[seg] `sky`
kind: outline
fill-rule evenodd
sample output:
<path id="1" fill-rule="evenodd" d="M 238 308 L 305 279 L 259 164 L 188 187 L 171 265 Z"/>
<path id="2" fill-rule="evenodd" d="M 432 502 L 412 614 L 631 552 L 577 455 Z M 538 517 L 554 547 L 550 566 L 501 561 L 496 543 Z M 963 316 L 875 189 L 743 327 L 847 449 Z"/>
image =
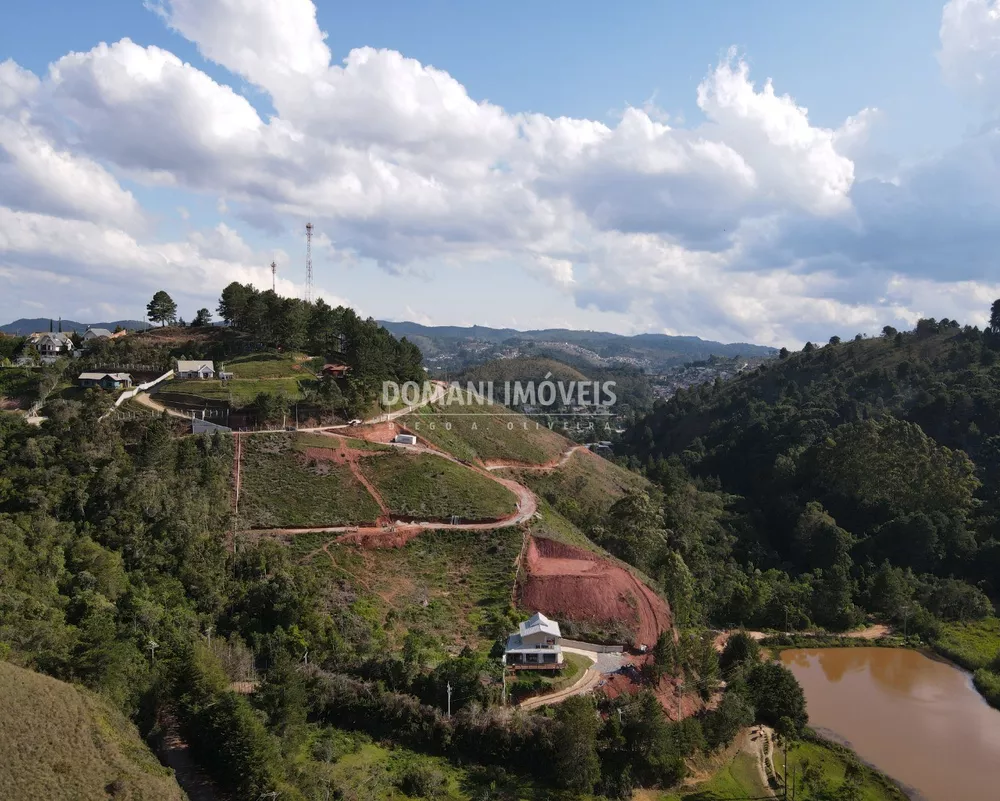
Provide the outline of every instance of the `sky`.
<path id="1" fill-rule="evenodd" d="M 304 0 L 36 0 L 0 11 L 0 320 L 59 316 L 84 322 L 141 317 L 153 291 L 167 289 L 189 321 L 233 280 L 270 288 L 273 259 L 279 294 L 305 294 L 305 222 L 313 222 L 314 294 L 377 318 L 430 324 L 655 332 L 788 346 L 911 325 L 928 316 L 982 325 L 1000 289 L 1000 157 L 1000 3 L 996 0 L 896 0 L 805 3 L 780 0 L 631 3 L 626 12 L 608 3 L 313 2 Z"/>

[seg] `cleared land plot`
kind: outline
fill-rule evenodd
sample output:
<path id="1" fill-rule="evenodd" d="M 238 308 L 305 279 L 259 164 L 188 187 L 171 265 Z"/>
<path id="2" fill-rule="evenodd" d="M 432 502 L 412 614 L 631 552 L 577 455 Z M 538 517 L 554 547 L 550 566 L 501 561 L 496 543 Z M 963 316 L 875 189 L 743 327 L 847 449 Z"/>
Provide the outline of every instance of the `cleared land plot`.
<path id="1" fill-rule="evenodd" d="M 418 631 L 435 641 L 442 652 L 457 653 L 465 644 L 475 648 L 489 647 L 495 635 L 496 620 L 509 611 L 517 557 L 522 543 L 520 532 L 513 528 L 480 532 L 429 530 L 400 548 L 369 550 L 329 541 L 328 535 L 309 534 L 297 536 L 291 543 L 292 550 L 307 558 L 327 588 L 327 603 L 331 614 L 341 614 L 345 583 L 354 596 L 353 611 L 368 617 L 373 613 L 381 630 L 387 635 L 390 650 L 399 650 L 407 632 Z"/>
<path id="2" fill-rule="evenodd" d="M 297 442 L 297 435 L 279 433 L 244 437 L 241 470 L 240 525 L 253 528 L 315 527 L 371 523 L 377 519 L 380 510 L 375 500 L 353 474 L 348 464 L 337 463 L 334 449 L 328 449 L 330 454 L 314 453 L 304 448 L 323 449 Z"/>
<path id="3" fill-rule="evenodd" d="M 255 353 L 224 360 L 225 370 L 233 373 L 236 379 L 247 379 L 310 378 L 314 375 L 309 363 L 310 359 L 307 355 L 298 353 Z"/>
<path id="4" fill-rule="evenodd" d="M 98 696 L 69 684 L 0 661 L 0 784 L 9 798 L 79 801 L 106 801 L 109 797 L 178 800 L 185 798 L 168 768 L 162 766 L 142 741 L 136 728 Z M 110 795 L 107 788 L 114 784 L 116 791 Z"/>
<path id="5" fill-rule="evenodd" d="M 303 383 L 314 380 L 308 376 L 304 378 L 234 378 L 227 381 L 204 380 L 196 378 L 173 380 L 163 385 L 163 389 L 156 393 L 156 399 L 162 403 L 190 403 L 192 398 L 230 403 L 234 406 L 247 406 L 263 391 L 274 395 L 283 395 L 291 401 L 304 399 Z"/>
<path id="6" fill-rule="evenodd" d="M 484 475 L 445 459 L 431 455 L 393 452 L 361 459 L 358 465 L 376 488 L 393 514 L 420 519 L 445 520 L 454 515 L 464 521 L 497 520 L 516 513 L 516 498 L 509 490 Z"/>
<path id="7" fill-rule="evenodd" d="M 453 404 L 423 407 L 400 422 L 441 449 L 461 459 L 541 465 L 555 462 L 573 444 L 564 437 L 531 418 L 511 412 L 502 406 L 462 405 Z"/>

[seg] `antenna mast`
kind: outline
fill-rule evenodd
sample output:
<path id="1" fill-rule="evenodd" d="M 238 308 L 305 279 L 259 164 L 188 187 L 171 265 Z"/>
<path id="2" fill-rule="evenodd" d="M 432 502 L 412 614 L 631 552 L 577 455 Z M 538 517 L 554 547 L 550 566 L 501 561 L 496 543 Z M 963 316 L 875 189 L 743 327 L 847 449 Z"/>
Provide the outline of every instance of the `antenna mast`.
<path id="1" fill-rule="evenodd" d="M 313 226 L 311 222 L 307 222 L 306 227 L 306 237 L 307 241 L 306 258 L 306 295 L 305 300 L 310 303 L 312 302 L 313 279 L 313 270 L 311 254 L 311 242 L 313 230 Z"/>
<path id="2" fill-rule="evenodd" d="M 272 292 L 276 291 L 275 286 L 276 288 L 276 262 L 273 260 L 270 266 L 272 274 Z"/>

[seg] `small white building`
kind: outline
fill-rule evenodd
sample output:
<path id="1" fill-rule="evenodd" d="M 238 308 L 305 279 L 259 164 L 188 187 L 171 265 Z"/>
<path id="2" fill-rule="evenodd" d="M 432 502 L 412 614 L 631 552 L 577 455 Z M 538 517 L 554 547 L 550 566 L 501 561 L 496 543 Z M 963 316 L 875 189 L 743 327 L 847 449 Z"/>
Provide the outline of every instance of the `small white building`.
<path id="1" fill-rule="evenodd" d="M 88 342 L 97 339 L 109 339 L 114 335 L 110 330 L 102 328 L 88 328 L 83 335 L 83 340 Z"/>
<path id="2" fill-rule="evenodd" d="M 174 375 L 179 379 L 215 379 L 215 375 L 214 361 L 192 360 L 178 360 Z"/>
<path id="3" fill-rule="evenodd" d="M 410 434 L 397 434 L 392 441 L 398 444 L 411 445 L 417 445 L 417 436 Z"/>
<path id="4" fill-rule="evenodd" d="M 517 669 L 546 669 L 557 670 L 563 667 L 563 653 L 560 645 L 561 635 L 559 624 L 540 613 L 519 624 L 519 632 L 510 635 L 505 648 L 504 661 L 507 666 Z"/>

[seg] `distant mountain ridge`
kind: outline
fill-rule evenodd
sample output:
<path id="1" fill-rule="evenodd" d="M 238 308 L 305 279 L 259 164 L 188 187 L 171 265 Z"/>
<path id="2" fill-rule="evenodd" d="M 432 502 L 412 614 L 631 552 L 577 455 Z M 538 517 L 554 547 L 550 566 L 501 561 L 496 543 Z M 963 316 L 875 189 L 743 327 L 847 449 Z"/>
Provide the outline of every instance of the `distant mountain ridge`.
<path id="1" fill-rule="evenodd" d="M 482 326 L 428 326 L 406 321 L 395 322 L 379 320 L 380 324 L 396 336 L 422 336 L 453 339 L 471 339 L 500 342 L 513 338 L 527 339 L 537 341 L 549 341 L 560 340 L 570 342 L 605 340 L 609 342 L 622 341 L 635 341 L 647 343 L 682 345 L 686 344 L 714 348 L 731 348 L 743 355 L 767 355 L 778 353 L 776 348 L 749 343 L 722 343 L 693 336 L 680 336 L 650 333 L 626 335 L 598 331 L 569 329 L 539 329 L 523 331 L 509 328 L 499 329 Z"/>
<path id="2" fill-rule="evenodd" d="M 694 336 L 675 336 L 651 333 L 629 336 L 607 332 L 564 329 L 549 329 L 522 331 L 509 328 L 499 329 L 482 326 L 426 326 L 411 322 L 378 321 L 396 337 L 406 337 L 420 348 L 431 366 L 438 369 L 455 370 L 494 359 L 514 356 L 549 357 L 579 367 L 586 364 L 604 366 L 627 364 L 654 372 L 660 372 L 682 364 L 706 359 L 712 356 L 733 357 L 769 357 L 778 353 L 775 348 L 748 343 L 721 343 Z"/>
<path id="3" fill-rule="evenodd" d="M 21 318 L 8 324 L 0 326 L 0 332 L 7 334 L 25 335 L 37 332 L 48 332 L 51 321 L 53 331 L 60 331 L 60 323 L 59 319 L 41 318 Z M 81 333 L 90 328 L 105 328 L 113 331 L 117 327 L 128 329 L 135 329 L 153 327 L 145 321 L 127 320 L 121 320 L 106 322 L 80 323 L 76 321 L 63 319 L 61 323 L 61 330 L 66 333 L 77 332 Z"/>

